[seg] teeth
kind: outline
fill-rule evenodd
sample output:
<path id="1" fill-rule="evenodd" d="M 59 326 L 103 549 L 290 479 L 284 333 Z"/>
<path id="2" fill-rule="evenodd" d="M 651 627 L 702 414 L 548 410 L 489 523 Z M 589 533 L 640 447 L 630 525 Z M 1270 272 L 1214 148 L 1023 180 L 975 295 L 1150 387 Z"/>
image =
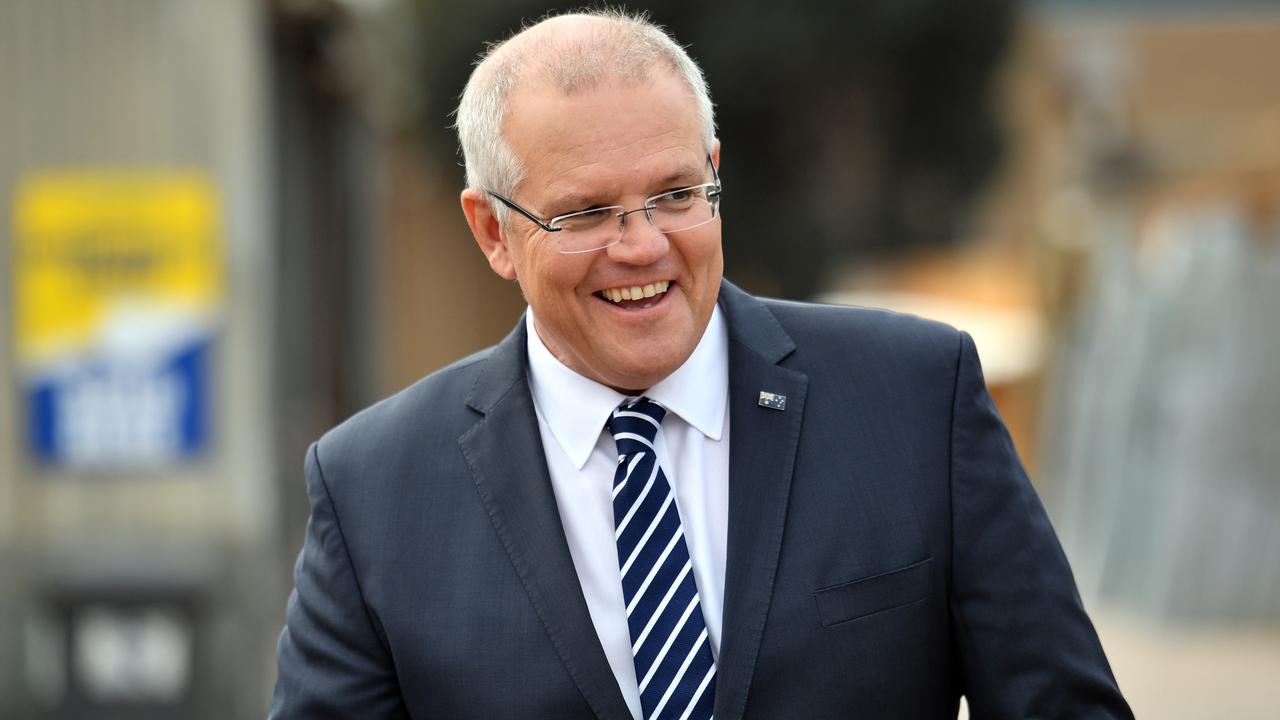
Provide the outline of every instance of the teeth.
<path id="1" fill-rule="evenodd" d="M 669 289 L 670 281 L 660 281 L 655 283 L 647 284 L 643 286 L 635 286 L 605 289 L 599 293 L 602 297 L 616 303 L 626 300 L 638 300 L 655 297 L 664 293 Z M 644 307 L 651 307 L 653 303 L 648 303 Z"/>

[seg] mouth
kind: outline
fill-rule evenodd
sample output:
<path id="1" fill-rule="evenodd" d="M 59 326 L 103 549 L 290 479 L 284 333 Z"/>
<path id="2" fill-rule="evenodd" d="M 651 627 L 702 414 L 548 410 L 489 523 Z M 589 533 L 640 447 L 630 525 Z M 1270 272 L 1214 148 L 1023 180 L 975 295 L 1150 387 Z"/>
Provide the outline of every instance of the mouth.
<path id="1" fill-rule="evenodd" d="M 600 299 L 625 309 L 644 309 L 652 307 L 662 301 L 670 287 L 670 281 L 664 280 L 641 286 L 635 286 L 608 288 L 594 293 Z"/>

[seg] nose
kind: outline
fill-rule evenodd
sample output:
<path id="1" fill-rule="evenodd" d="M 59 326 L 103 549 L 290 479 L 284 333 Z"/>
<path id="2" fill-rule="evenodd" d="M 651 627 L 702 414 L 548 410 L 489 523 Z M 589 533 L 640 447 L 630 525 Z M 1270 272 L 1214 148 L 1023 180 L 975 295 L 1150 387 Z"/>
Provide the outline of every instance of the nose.
<path id="1" fill-rule="evenodd" d="M 648 219 L 642 208 L 621 213 L 622 235 L 618 242 L 606 250 L 612 259 L 618 262 L 640 266 L 651 264 L 661 258 L 669 250 L 669 240 L 665 234 L 656 229 Z"/>

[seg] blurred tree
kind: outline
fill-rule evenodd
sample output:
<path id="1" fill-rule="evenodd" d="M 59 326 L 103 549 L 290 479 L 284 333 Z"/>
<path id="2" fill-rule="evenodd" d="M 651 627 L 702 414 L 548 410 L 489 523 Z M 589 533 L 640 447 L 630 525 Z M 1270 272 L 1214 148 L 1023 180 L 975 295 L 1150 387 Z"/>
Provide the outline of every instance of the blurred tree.
<path id="1" fill-rule="evenodd" d="M 719 133 L 726 151 L 722 173 L 726 189 L 726 274 L 753 291 L 804 298 L 820 288 L 828 272 L 849 260 L 949 245 L 962 238 L 969 208 L 999 163 L 1003 145 L 995 101 L 995 78 L 1017 20 L 1018 0 L 890 0 L 777 2 L 773 0 L 740 0 L 732 4 L 651 0 L 645 6 L 655 21 L 667 26 L 705 68 L 716 104 Z M 422 32 L 423 130 L 434 149 L 455 153 L 456 143 L 447 118 L 483 44 L 500 39 L 557 7 L 529 0 L 474 0 L 464 4 L 412 0 Z"/>

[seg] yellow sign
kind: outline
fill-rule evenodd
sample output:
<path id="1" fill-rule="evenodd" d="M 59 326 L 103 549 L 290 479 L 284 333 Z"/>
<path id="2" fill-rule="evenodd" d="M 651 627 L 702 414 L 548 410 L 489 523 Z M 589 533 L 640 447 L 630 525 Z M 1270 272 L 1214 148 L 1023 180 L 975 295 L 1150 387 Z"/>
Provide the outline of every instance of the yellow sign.
<path id="1" fill-rule="evenodd" d="M 219 249 L 219 212 L 213 185 L 202 173 L 73 171 L 41 173 L 27 178 L 17 190 L 14 212 L 14 274 L 17 348 L 23 361 L 38 363 L 91 346 L 110 316 L 122 308 L 163 308 L 189 317 L 210 315 L 221 300 L 223 273 Z"/>

